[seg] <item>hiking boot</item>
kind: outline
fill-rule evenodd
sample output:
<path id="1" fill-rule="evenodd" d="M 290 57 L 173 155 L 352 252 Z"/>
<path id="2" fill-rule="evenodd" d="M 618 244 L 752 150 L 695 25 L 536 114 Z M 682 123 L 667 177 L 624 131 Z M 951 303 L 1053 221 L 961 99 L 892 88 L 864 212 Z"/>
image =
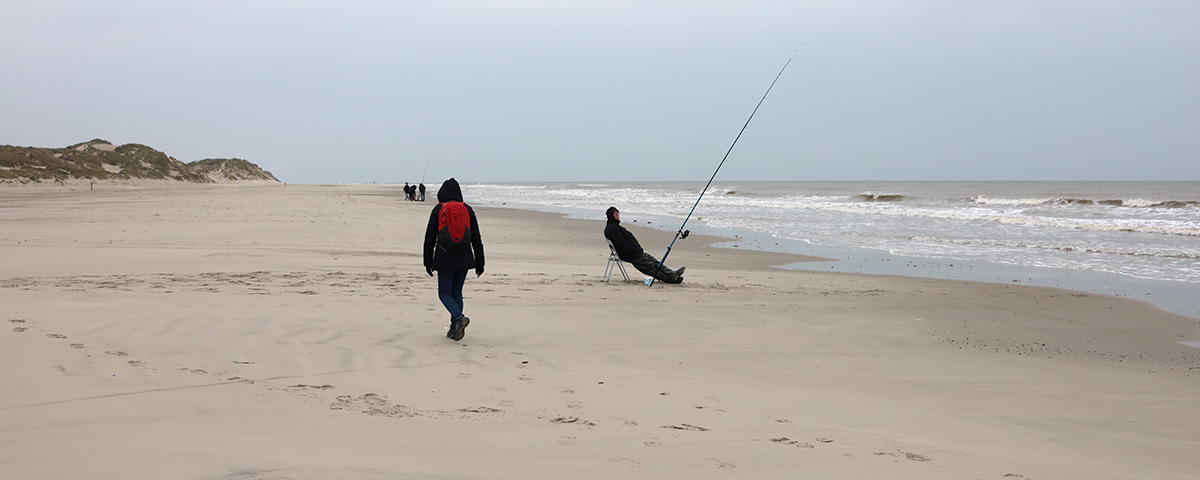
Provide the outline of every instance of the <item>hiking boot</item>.
<path id="1" fill-rule="evenodd" d="M 452 322 L 452 326 L 450 331 L 447 336 L 455 341 L 460 341 L 465 335 L 465 328 L 469 325 L 470 319 L 464 315 L 456 322 Z"/>
<path id="2" fill-rule="evenodd" d="M 686 269 L 686 267 L 681 267 L 675 271 L 676 276 L 678 277 L 682 277 L 683 274 Z"/>

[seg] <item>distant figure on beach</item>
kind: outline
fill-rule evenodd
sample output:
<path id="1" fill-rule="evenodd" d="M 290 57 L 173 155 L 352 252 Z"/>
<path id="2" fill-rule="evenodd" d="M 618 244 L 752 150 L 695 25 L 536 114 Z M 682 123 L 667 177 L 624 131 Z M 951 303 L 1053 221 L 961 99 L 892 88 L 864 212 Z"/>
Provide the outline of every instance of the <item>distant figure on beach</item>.
<path id="1" fill-rule="evenodd" d="M 682 267 L 677 270 L 672 270 L 665 265 L 660 265 L 659 260 L 644 251 L 632 233 L 620 225 L 620 213 L 615 207 L 610 207 L 606 212 L 607 222 L 604 232 L 605 237 L 611 241 L 620 259 L 630 263 L 641 272 L 663 282 L 679 284 L 683 281 L 683 274 L 686 267 Z"/>
<path id="2" fill-rule="evenodd" d="M 426 187 L 423 183 L 419 183 L 419 201 L 424 202 L 426 199 Z"/>
<path id="3" fill-rule="evenodd" d="M 432 277 L 437 270 L 438 297 L 450 314 L 450 327 L 446 336 L 456 341 L 461 340 L 470 321 L 464 314 L 463 289 L 469 270 L 473 269 L 479 277 L 484 271 L 484 251 L 476 215 L 472 208 L 464 203 L 460 185 L 453 177 L 442 184 L 437 193 L 439 204 L 433 207 L 426 231 L 424 245 L 424 265 L 428 274 Z"/>
<path id="4" fill-rule="evenodd" d="M 413 200 L 413 194 L 412 189 L 410 184 L 406 182 L 406 183 L 403 190 L 405 195 L 405 199 L 409 201 Z"/>

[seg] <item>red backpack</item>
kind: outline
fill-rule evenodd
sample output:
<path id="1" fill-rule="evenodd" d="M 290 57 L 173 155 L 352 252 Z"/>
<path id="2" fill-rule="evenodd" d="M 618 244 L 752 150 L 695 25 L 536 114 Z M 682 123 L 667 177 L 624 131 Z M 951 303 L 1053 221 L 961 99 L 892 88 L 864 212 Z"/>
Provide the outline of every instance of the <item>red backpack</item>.
<path id="1" fill-rule="evenodd" d="M 465 203 L 457 201 L 449 201 L 441 204 L 438 227 L 437 244 L 440 248 L 447 252 L 460 250 L 466 248 L 471 242 L 470 214 Z"/>

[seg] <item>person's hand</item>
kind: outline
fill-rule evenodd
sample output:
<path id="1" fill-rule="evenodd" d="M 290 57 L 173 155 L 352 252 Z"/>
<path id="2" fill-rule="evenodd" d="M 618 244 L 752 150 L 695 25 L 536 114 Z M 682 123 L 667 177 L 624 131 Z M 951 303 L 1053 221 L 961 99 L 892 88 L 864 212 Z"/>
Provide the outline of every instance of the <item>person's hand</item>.
<path id="1" fill-rule="evenodd" d="M 425 266 L 426 270 L 429 276 L 434 276 L 434 274 L 432 268 L 429 266 Z"/>
<path id="2" fill-rule="evenodd" d="M 475 271 L 477 275 L 477 277 L 482 275 L 484 272 L 484 267 L 480 266 L 475 268 Z"/>

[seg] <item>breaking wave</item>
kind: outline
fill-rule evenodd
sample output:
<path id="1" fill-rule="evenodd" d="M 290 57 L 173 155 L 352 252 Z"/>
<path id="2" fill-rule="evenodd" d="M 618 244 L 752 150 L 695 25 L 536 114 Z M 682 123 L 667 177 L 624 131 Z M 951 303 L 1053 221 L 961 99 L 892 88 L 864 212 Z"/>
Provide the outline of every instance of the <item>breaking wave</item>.
<path id="1" fill-rule="evenodd" d="M 1156 201 L 1140 199 L 1111 199 L 1097 200 L 1082 198 L 994 198 L 983 196 L 977 196 L 970 199 L 971 202 L 982 205 L 1020 206 L 1024 205 L 1035 206 L 1042 205 L 1065 206 L 1091 206 L 1095 205 L 1115 207 L 1144 208 L 1195 208 L 1200 207 L 1200 201 L 1184 200 L 1176 200 Z"/>
<path id="2" fill-rule="evenodd" d="M 867 202 L 901 202 L 906 200 L 910 197 L 899 194 L 876 194 L 867 192 L 860 194 L 854 197 L 857 200 Z"/>

